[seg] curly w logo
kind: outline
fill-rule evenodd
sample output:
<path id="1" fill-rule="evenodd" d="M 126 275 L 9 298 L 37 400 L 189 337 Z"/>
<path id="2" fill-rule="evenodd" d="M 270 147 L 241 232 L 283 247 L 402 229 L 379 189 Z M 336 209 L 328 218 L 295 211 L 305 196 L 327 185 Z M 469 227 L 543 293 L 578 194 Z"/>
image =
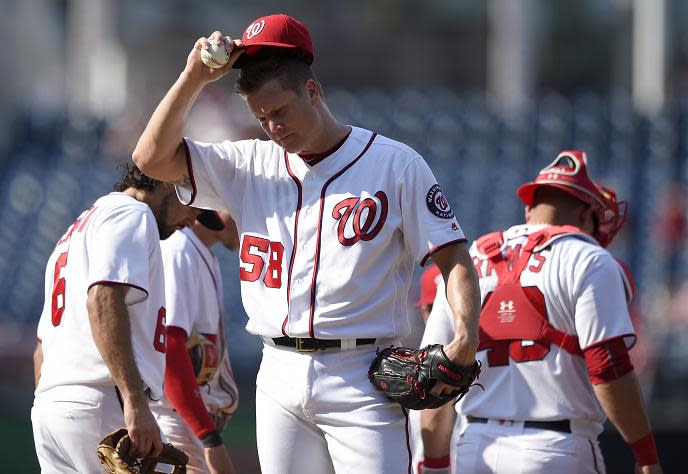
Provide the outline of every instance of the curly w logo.
<path id="1" fill-rule="evenodd" d="M 367 241 L 371 240 L 376 237 L 382 228 L 386 220 L 388 211 L 388 199 L 384 192 L 379 191 L 374 194 L 375 199 L 369 197 L 362 199 L 358 197 L 347 198 L 338 203 L 333 209 L 332 216 L 334 219 L 339 221 L 337 232 L 340 243 L 345 246 L 351 246 L 360 240 Z"/>

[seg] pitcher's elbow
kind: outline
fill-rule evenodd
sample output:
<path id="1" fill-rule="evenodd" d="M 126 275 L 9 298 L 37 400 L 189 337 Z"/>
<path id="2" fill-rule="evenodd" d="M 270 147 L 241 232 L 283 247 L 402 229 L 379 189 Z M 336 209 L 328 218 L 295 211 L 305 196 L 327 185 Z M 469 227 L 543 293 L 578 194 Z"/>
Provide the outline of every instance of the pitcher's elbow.
<path id="1" fill-rule="evenodd" d="M 149 158 L 149 154 L 142 151 L 138 145 L 133 152 L 131 157 L 135 165 L 145 174 L 146 169 L 148 166 L 150 161 Z"/>

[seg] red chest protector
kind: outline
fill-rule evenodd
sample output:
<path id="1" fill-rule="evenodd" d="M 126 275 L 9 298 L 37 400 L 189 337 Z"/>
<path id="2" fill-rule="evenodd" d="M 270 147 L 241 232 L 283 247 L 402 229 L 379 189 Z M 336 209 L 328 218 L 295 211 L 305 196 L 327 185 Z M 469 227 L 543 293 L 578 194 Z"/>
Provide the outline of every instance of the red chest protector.
<path id="1" fill-rule="evenodd" d="M 501 231 L 482 236 L 476 243 L 478 250 L 485 255 L 496 272 L 499 281 L 495 290 L 488 295 L 481 311 L 480 320 L 480 337 L 481 347 L 488 347 L 491 341 L 510 340 L 528 340 L 548 346 L 553 344 L 562 348 L 572 354 L 582 356 L 577 336 L 567 334 L 553 327 L 548 320 L 544 298 L 541 292 L 535 288 L 522 288 L 520 284 L 520 276 L 527 266 L 532 255 L 541 251 L 555 238 L 567 234 L 582 234 L 578 228 L 571 226 L 551 226 L 529 235 L 528 240 L 519 253 L 516 248 L 510 258 L 502 253 L 501 248 L 505 240 Z"/>

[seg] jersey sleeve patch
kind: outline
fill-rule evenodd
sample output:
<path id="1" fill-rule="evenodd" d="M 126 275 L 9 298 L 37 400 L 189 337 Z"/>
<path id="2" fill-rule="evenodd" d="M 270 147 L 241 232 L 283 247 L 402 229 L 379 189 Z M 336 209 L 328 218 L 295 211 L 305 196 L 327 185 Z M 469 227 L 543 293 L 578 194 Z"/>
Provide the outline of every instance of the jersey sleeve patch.
<path id="1" fill-rule="evenodd" d="M 439 184 L 434 184 L 429 190 L 426 196 L 426 204 L 429 211 L 436 216 L 443 219 L 452 219 L 455 215 Z"/>

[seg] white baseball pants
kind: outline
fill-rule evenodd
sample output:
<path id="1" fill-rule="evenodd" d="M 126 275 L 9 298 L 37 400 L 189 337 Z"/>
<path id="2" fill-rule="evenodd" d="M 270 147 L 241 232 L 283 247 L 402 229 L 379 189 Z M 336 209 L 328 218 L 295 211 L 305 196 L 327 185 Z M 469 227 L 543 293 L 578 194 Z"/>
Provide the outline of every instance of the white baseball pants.
<path id="1" fill-rule="evenodd" d="M 523 422 L 508 422 L 501 424 L 496 420 L 490 420 L 486 423 L 468 423 L 457 441 L 453 462 L 456 473 L 487 474 L 542 474 L 546 473 L 569 474 L 603 474 L 605 470 L 603 458 L 597 440 L 574 434 L 534 428 L 524 428 Z"/>
<path id="2" fill-rule="evenodd" d="M 43 474 L 61 473 L 100 474 L 106 469 L 100 462 L 96 452 L 99 441 L 107 434 L 124 426 L 123 412 L 114 386 L 108 387 L 86 386 L 81 385 L 56 387 L 38 394 L 35 399 L 31 414 L 36 451 Z"/>
<path id="3" fill-rule="evenodd" d="M 347 351 L 332 349 L 324 351 L 300 353 L 293 349 L 266 346 L 257 379 L 256 411 L 258 453 L 263 474 L 301 474 L 305 472 L 323 474 L 399 474 L 410 473 L 410 452 L 407 430 L 407 418 L 401 407 L 387 398 L 373 387 L 368 378 L 368 368 L 375 355 L 376 346 L 370 345 Z"/>
<path id="4" fill-rule="evenodd" d="M 185 452 L 189 458 L 189 462 L 187 466 L 187 472 L 192 473 L 208 473 L 209 471 L 205 462 L 204 449 L 202 443 L 194 434 L 183 419 L 180 414 L 171 408 L 157 404 L 150 407 L 160 428 L 169 443 Z"/>

